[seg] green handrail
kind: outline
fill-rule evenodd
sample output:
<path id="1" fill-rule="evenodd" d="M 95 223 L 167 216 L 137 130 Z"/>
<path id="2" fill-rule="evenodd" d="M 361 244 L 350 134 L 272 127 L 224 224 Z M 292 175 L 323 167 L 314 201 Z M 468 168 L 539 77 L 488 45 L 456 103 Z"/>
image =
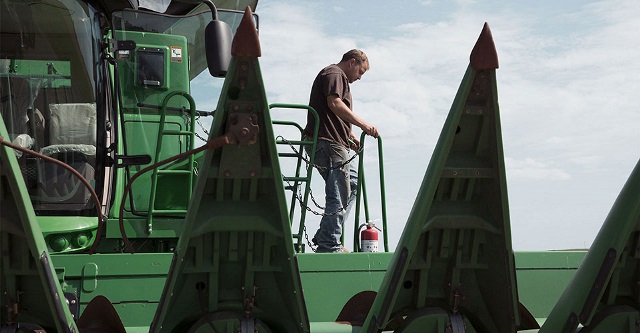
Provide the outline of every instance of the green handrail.
<path id="1" fill-rule="evenodd" d="M 195 137 L 195 121 L 196 111 L 195 102 L 191 95 L 186 92 L 180 91 L 173 91 L 164 98 L 160 111 L 160 116 L 155 154 L 153 164 L 159 161 L 162 148 L 163 138 L 166 135 L 188 136 L 188 145 L 186 150 L 193 149 Z M 189 127 L 188 131 L 169 131 L 165 130 L 165 124 L 168 101 L 175 96 L 182 96 L 188 101 L 190 118 Z M 155 204 L 159 171 L 158 168 L 153 170 L 151 178 L 151 186 L 148 212 L 147 227 L 147 231 L 150 235 L 153 231 L 153 215 L 157 213 L 165 213 L 167 212 L 155 209 Z M 194 156 L 190 155 L 188 159 L 186 173 L 189 173 L 188 188 L 189 190 L 187 195 L 189 203 L 191 199 L 194 178 L 193 170 L 194 164 Z"/>
<path id="2" fill-rule="evenodd" d="M 294 177 L 283 177 L 283 182 L 288 178 L 293 181 L 292 192 L 292 196 L 289 214 L 290 224 L 293 224 L 293 220 L 296 204 L 296 200 L 297 190 L 300 182 L 305 182 L 305 188 L 302 200 L 301 213 L 298 230 L 293 236 L 296 240 L 295 248 L 297 252 L 304 252 L 303 240 L 306 218 L 306 208 L 308 205 L 308 197 L 311 189 L 310 185 L 313 168 L 309 163 L 306 168 L 306 176 L 301 178 L 300 173 L 302 165 L 302 160 L 301 156 L 284 154 L 279 154 L 279 156 L 290 157 L 297 157 L 296 173 Z M 313 137 L 311 141 L 304 140 L 304 129 L 298 123 L 291 121 L 284 121 L 272 120 L 273 125 L 279 125 L 292 126 L 298 129 L 300 133 L 300 141 L 276 141 L 277 144 L 287 144 L 298 145 L 301 154 L 304 146 L 311 145 L 309 157 L 312 164 L 315 159 L 315 155 L 319 125 L 319 117 L 316 110 L 309 105 L 295 104 L 274 103 L 269 105 L 270 110 L 276 108 L 301 109 L 309 111 L 315 119 L 315 123 Z"/>
<path id="3" fill-rule="evenodd" d="M 299 222 L 298 232 L 292 236 L 296 239 L 296 250 L 303 253 L 303 240 L 306 218 L 306 208 L 308 204 L 308 199 L 310 191 L 311 177 L 313 169 L 311 165 L 306 166 L 307 173 L 306 177 L 301 177 L 300 174 L 302 161 L 301 157 L 295 154 L 288 154 L 280 153 L 279 156 L 284 157 L 298 157 L 295 175 L 294 177 L 284 177 L 283 181 L 288 178 L 292 180 L 292 200 L 289 214 L 290 222 L 292 224 L 295 210 L 297 190 L 300 181 L 306 183 L 304 194 L 302 199 L 301 214 Z M 300 153 L 305 145 L 311 145 L 312 147 L 309 159 L 313 163 L 315 159 L 315 153 L 317 142 L 317 136 L 319 125 L 319 119 L 316 111 L 311 107 L 307 105 L 274 103 L 269 105 L 269 109 L 279 108 L 302 109 L 311 111 L 315 119 L 314 133 L 312 141 L 305 141 L 304 136 L 303 129 L 298 123 L 291 121 L 274 120 L 271 122 L 275 125 L 293 126 L 299 130 L 301 134 L 301 141 L 294 141 L 278 140 L 277 144 L 285 144 L 298 145 Z M 368 222 L 370 218 L 368 206 L 368 200 L 366 194 L 366 187 L 363 164 L 363 155 L 361 151 L 359 158 L 358 173 L 358 186 L 356 198 L 356 207 L 354 227 L 354 251 L 359 252 L 360 250 L 358 239 L 358 223 L 360 215 L 360 199 L 363 198 L 365 209 L 365 218 Z M 387 228 L 386 197 L 385 192 L 383 159 L 382 138 L 378 136 L 378 152 L 381 194 L 381 205 L 383 240 L 385 253 L 389 251 Z M 365 134 L 363 133 L 360 140 L 362 146 L 364 146 Z M 341 239 L 344 244 L 344 232 Z"/>
<path id="4" fill-rule="evenodd" d="M 365 221 L 370 221 L 369 209 L 366 188 L 363 159 L 364 155 L 364 150 L 363 148 L 359 156 L 358 169 L 358 187 L 356 199 L 356 206 L 354 226 L 354 252 L 360 252 L 359 236 L 358 234 L 359 230 L 360 204 L 360 198 L 363 198 L 365 209 Z M 386 199 L 384 177 L 383 151 L 382 144 L 382 137 L 378 136 L 377 140 L 378 146 L 378 158 L 380 181 L 380 186 L 382 230 L 384 249 L 385 253 L 389 251 L 388 241 L 387 222 Z M 363 132 L 360 139 L 360 144 L 364 149 L 366 134 Z M 344 243 L 344 233 L 342 237 Z"/>

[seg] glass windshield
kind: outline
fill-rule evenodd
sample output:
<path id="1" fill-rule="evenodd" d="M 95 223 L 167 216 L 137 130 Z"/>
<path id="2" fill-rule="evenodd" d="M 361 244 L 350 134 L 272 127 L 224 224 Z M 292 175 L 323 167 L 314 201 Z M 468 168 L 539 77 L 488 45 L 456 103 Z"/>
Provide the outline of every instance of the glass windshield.
<path id="1" fill-rule="evenodd" d="M 100 30 L 93 10 L 85 4 L 75 1 L 65 0 L 36 2 L 17 0 L 0 0 L 0 113 L 13 142 L 69 164 L 95 185 L 95 172 L 97 137 L 96 76 L 99 66 L 95 60 L 96 47 L 99 43 L 98 34 Z M 90 199 L 88 190 L 69 172 L 51 163 L 16 153 L 36 211 L 87 210 L 93 203 Z"/>

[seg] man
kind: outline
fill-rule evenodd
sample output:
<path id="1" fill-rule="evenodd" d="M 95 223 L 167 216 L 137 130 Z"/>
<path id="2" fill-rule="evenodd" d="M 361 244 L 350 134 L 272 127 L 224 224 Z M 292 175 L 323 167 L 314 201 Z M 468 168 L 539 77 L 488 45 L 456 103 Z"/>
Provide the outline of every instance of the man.
<path id="1" fill-rule="evenodd" d="M 369 63 L 367 57 L 362 51 L 355 49 L 345 53 L 339 63 L 328 66 L 321 70 L 315 79 L 311 91 L 309 105 L 317 111 L 319 118 L 318 140 L 315 155 L 315 162 L 321 175 L 325 181 L 325 211 L 320 223 L 320 227 L 313 239 L 314 243 L 318 246 L 316 252 L 348 252 L 341 244 L 342 227 L 356 195 L 357 185 L 357 171 L 348 164 L 349 157 L 348 148 L 359 149 L 360 142 L 351 129 L 352 125 L 359 127 L 367 134 L 378 138 L 378 129 L 363 120 L 352 111 L 352 98 L 349 84 L 359 80 L 369 68 Z M 312 137 L 315 124 L 315 118 L 309 112 L 305 129 L 305 136 Z"/>

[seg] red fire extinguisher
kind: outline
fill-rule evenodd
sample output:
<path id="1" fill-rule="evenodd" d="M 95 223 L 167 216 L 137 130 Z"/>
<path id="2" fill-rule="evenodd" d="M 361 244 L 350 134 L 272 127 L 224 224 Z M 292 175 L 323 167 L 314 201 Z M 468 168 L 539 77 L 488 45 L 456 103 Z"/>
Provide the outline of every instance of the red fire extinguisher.
<path id="1" fill-rule="evenodd" d="M 382 231 L 371 222 L 367 222 L 366 224 L 361 225 L 359 229 L 366 225 L 366 229 L 362 230 L 361 235 L 361 241 L 360 252 L 378 252 L 378 230 Z"/>

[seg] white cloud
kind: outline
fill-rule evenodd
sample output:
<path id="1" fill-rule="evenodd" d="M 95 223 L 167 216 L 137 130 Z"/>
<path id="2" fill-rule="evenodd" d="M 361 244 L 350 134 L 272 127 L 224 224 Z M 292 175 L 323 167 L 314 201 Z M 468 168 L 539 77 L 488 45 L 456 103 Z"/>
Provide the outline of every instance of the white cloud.
<path id="1" fill-rule="evenodd" d="M 571 178 L 570 174 L 560 168 L 555 167 L 546 162 L 537 161 L 531 158 L 526 158 L 523 160 L 517 160 L 509 158 L 505 158 L 505 164 L 508 171 L 507 175 L 510 180 L 514 180 L 516 181 L 524 179 L 535 180 L 558 181 L 567 180 Z"/>
<path id="2" fill-rule="evenodd" d="M 266 3 L 261 9 L 262 69 L 270 102 L 306 103 L 312 81 L 319 69 L 330 63 L 335 63 L 346 50 L 356 47 L 366 51 L 371 61 L 371 71 L 352 87 L 356 112 L 379 128 L 384 140 L 388 197 L 406 200 L 415 196 L 430 156 L 467 65 L 469 54 L 485 21 L 490 23 L 500 60 L 497 79 L 512 218 L 514 249 L 535 249 L 581 247 L 595 235 L 614 198 L 640 155 L 640 115 L 636 101 L 640 86 L 639 71 L 640 40 L 636 36 L 640 23 L 636 18 L 640 3 L 632 1 L 596 2 L 577 8 L 565 8 L 565 4 L 550 1 L 539 4 L 545 11 L 533 13 L 515 3 L 491 9 L 476 2 L 456 6 L 440 18 L 426 15 L 444 4 L 428 1 L 414 10 L 425 10 L 424 19 L 404 22 L 383 30 L 379 25 L 359 25 L 360 32 L 333 33 L 339 23 L 317 13 L 331 4 L 297 3 Z M 565 235 L 554 240 L 547 236 L 552 231 L 530 227 L 539 224 L 536 215 L 552 227 L 580 219 L 585 225 L 585 236 Z M 407 204 L 394 199 L 387 209 L 399 229 L 408 215 Z M 579 202 L 571 200 L 577 193 L 576 189 L 589 188 L 590 184 L 599 187 L 593 191 L 607 194 L 585 193 Z M 558 193 L 538 197 L 534 208 L 529 195 L 552 187 Z M 348 4 L 335 4 L 349 12 Z M 371 6 L 368 11 L 380 11 L 379 6 Z M 581 214 L 587 204 L 591 214 Z M 534 237 L 536 242 L 522 241 L 526 237 Z M 545 211 L 532 214 L 531 209 Z"/>

